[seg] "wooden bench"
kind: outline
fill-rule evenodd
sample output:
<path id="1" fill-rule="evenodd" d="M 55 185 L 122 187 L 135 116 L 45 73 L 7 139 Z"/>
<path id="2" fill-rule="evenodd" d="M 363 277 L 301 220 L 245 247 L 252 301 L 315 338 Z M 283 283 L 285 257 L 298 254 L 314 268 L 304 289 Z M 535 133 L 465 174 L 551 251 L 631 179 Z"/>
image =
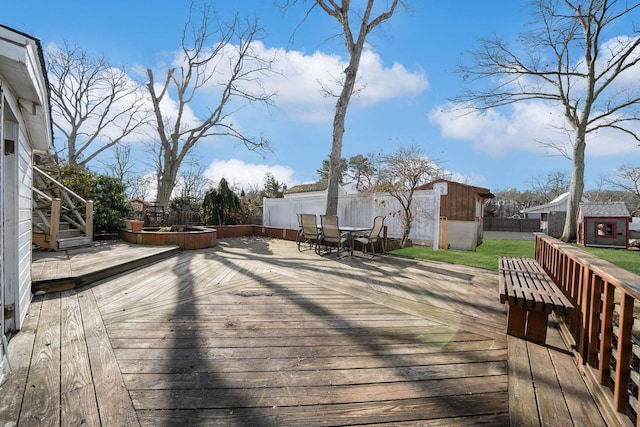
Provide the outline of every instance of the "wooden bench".
<path id="1" fill-rule="evenodd" d="M 552 312 L 569 318 L 574 314 L 575 307 L 534 259 L 513 257 L 499 257 L 499 278 L 500 302 L 508 304 L 508 310 L 507 333 L 540 344 L 544 344 L 546 340 L 548 316 Z"/>

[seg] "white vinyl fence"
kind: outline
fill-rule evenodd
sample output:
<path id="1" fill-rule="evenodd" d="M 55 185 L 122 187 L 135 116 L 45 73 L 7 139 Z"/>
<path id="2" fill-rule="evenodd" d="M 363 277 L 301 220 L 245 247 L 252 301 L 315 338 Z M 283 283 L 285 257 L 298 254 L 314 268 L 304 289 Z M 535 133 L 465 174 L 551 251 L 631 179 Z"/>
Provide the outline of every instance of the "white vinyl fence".
<path id="1" fill-rule="evenodd" d="M 340 195 L 338 201 L 338 210 L 339 224 L 347 226 L 372 227 L 374 217 L 380 215 L 384 216 L 389 238 L 401 238 L 403 229 L 400 214 L 401 207 L 397 200 L 386 194 L 379 193 L 375 194 L 362 194 Z M 319 215 L 324 214 L 326 206 L 326 194 L 302 195 L 297 197 L 277 198 L 263 198 L 263 222 L 265 226 L 269 226 L 295 229 L 299 228 L 297 213 L 309 213 Z M 412 211 L 415 218 L 413 222 L 410 237 L 415 243 L 438 243 L 438 233 L 440 202 L 440 193 L 435 190 L 421 190 L 414 193 L 412 205 Z"/>

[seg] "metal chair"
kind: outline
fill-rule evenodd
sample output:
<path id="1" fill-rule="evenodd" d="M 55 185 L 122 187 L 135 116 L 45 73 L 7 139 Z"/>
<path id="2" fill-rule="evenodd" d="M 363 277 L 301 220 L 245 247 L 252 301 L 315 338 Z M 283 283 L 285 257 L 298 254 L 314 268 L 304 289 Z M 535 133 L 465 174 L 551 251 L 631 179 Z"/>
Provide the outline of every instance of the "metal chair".
<path id="1" fill-rule="evenodd" d="M 383 255 L 386 251 L 384 243 L 384 239 L 380 239 L 379 235 L 383 228 L 385 216 L 375 216 L 373 226 L 369 233 L 363 236 L 358 236 L 353 240 L 360 242 L 362 245 L 362 249 L 363 255 L 366 251 L 367 245 L 371 245 L 372 258 L 375 255 L 375 243 L 380 240 L 382 248 L 382 253 Z"/>
<path id="2" fill-rule="evenodd" d="M 325 248 L 329 248 L 329 253 L 331 253 L 331 244 L 337 244 L 337 257 L 340 258 L 340 251 L 342 246 L 348 239 L 348 235 L 340 233 L 338 222 L 338 217 L 335 215 L 321 215 L 321 222 L 322 228 L 316 249 L 319 255 L 320 251 L 320 246 L 325 245 Z"/>
<path id="3" fill-rule="evenodd" d="M 310 247 L 308 248 L 311 249 L 315 244 L 317 247 L 319 232 L 317 225 L 316 214 L 309 214 L 299 213 L 298 218 L 300 229 L 296 238 L 296 241 L 299 251 L 302 252 L 301 244 L 308 243 Z"/>

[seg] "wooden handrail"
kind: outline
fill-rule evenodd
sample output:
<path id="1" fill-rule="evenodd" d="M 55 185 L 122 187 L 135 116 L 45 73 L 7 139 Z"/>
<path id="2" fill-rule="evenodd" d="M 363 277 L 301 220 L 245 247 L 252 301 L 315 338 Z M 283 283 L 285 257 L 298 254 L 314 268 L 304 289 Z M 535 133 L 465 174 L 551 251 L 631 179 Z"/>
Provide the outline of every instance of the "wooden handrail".
<path id="1" fill-rule="evenodd" d="M 639 332 L 634 330 L 634 320 L 640 313 L 635 306 L 640 297 L 640 276 L 616 266 L 577 247 L 540 233 L 535 233 L 535 258 L 576 307 L 577 314 L 568 326 L 575 343 L 576 355 L 585 375 L 590 376 L 601 389 L 598 394 L 602 395 L 603 390 L 610 389 L 611 393 L 604 393 L 610 400 L 610 405 L 618 412 L 636 418 L 639 410 L 636 396 L 630 394 L 630 383 L 635 391 L 638 387 L 638 369 L 632 366 L 633 353 L 638 351 L 638 343 L 634 336 L 640 336 Z"/>
<path id="2" fill-rule="evenodd" d="M 34 171 L 40 172 L 39 173 L 42 178 L 46 178 L 49 181 L 57 186 L 57 187 L 65 189 L 66 193 L 71 195 L 76 199 L 81 201 L 86 204 L 86 200 L 68 188 L 63 185 L 65 184 L 63 184 L 40 169 L 36 166 L 34 166 Z"/>
<path id="3" fill-rule="evenodd" d="M 53 242 L 57 242 L 60 222 L 61 218 L 83 233 L 86 237 L 93 238 L 93 202 L 86 200 L 71 190 L 39 168 L 34 166 L 33 210 L 43 222 L 44 226 L 36 225 L 35 227 L 43 231 L 49 235 L 49 241 Z M 47 215 L 42 211 L 50 210 L 51 214 L 50 219 L 47 219 Z M 84 209 L 84 216 L 81 214 L 80 209 Z M 35 187 L 36 182 L 41 188 Z M 37 204 L 38 200 L 43 204 Z M 53 195 L 47 193 L 49 190 Z"/>

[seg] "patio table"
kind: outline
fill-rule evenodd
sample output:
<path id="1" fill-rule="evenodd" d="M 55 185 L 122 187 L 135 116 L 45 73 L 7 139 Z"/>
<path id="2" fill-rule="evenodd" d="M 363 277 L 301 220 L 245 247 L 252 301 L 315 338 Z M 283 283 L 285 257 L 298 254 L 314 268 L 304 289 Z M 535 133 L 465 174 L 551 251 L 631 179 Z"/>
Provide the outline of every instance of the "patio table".
<path id="1" fill-rule="evenodd" d="M 367 227 L 345 226 L 339 226 L 340 232 L 344 232 L 348 234 L 348 238 L 349 244 L 350 255 L 353 255 L 354 247 L 354 235 L 357 233 L 363 233 L 371 230 L 371 227 Z"/>

